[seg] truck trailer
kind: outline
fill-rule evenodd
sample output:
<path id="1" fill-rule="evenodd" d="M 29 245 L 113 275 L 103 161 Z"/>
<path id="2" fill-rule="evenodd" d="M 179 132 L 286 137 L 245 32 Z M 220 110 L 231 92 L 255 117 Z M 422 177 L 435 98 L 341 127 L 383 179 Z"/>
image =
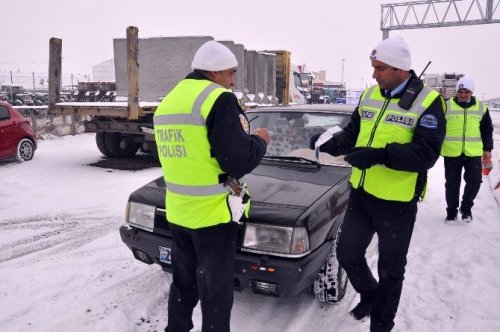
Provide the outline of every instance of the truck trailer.
<path id="1" fill-rule="evenodd" d="M 153 115 L 162 98 L 182 79 L 191 71 L 191 62 L 197 49 L 208 40 L 214 40 L 209 36 L 183 37 L 165 37 L 138 39 L 138 27 L 127 27 L 126 38 L 113 39 L 116 85 L 116 95 L 113 102 L 60 102 L 62 63 L 62 39 L 52 37 L 49 42 L 49 115 L 74 115 L 87 116 L 91 119 L 84 123 L 86 132 L 96 133 L 96 144 L 101 153 L 108 157 L 122 158 L 134 156 L 140 148 L 156 157 L 157 151 L 154 140 Z M 238 60 L 239 65 L 233 90 L 243 108 L 255 107 L 259 105 L 269 105 L 297 103 L 293 96 L 293 92 L 296 87 L 293 79 L 294 73 L 290 58 L 290 52 L 285 50 L 257 52 L 245 49 L 243 45 L 228 41 L 220 41 L 232 50 Z"/>

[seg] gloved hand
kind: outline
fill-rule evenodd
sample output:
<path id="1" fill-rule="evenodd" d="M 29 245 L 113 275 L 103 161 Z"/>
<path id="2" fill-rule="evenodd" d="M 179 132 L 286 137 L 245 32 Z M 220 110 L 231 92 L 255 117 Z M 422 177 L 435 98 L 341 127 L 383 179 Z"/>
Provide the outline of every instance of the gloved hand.
<path id="1" fill-rule="evenodd" d="M 336 140 L 335 141 L 335 137 L 333 137 L 328 140 L 328 143 L 324 144 L 321 145 L 319 149 L 321 152 L 325 152 L 331 154 L 331 155 L 336 157 L 342 154 L 343 153 L 339 152 L 340 147 Z M 323 134 L 317 134 L 313 136 L 312 135 L 310 142 L 310 149 L 315 150 L 315 145 L 318 140 L 321 136 Z"/>
<path id="2" fill-rule="evenodd" d="M 318 140 L 321 135 L 322 134 L 316 134 L 312 136 L 310 140 L 310 148 L 311 150 L 315 150 L 315 144 L 317 140 Z"/>
<path id="3" fill-rule="evenodd" d="M 367 169 L 371 167 L 376 164 L 385 164 L 386 158 L 386 150 L 383 148 L 376 148 L 367 147 L 363 148 L 355 148 L 354 151 L 346 155 L 344 158 L 347 162 L 353 166 L 362 170 Z"/>

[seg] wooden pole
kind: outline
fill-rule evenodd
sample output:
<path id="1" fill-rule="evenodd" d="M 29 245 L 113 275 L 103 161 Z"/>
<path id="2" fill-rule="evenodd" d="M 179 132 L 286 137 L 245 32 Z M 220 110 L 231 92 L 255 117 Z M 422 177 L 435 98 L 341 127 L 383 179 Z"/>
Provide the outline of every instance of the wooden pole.
<path id="1" fill-rule="evenodd" d="M 128 85 L 128 107 L 129 119 L 139 119 L 139 96 L 138 98 L 139 88 L 138 73 L 139 69 L 138 58 L 138 28 L 131 26 L 127 28 L 127 63 Z"/>
<path id="2" fill-rule="evenodd" d="M 49 67 L 48 72 L 49 94 L 48 101 L 49 105 L 49 109 L 55 105 L 59 100 L 60 96 L 61 78 L 62 60 L 62 40 L 58 38 L 50 38 L 49 45 Z"/>

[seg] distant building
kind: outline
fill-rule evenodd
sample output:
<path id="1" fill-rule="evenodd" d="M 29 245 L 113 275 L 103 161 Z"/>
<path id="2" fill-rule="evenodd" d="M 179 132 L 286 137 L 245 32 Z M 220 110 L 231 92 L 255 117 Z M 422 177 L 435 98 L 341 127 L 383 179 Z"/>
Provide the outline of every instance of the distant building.
<path id="1" fill-rule="evenodd" d="M 336 82 L 330 81 L 326 79 L 326 71 L 322 70 L 314 73 L 312 95 L 311 99 L 314 101 L 311 103 L 333 103 L 337 101 L 337 97 L 342 93 L 339 91 L 343 90 L 345 96 L 345 90 L 342 85 L 342 82 Z"/>
<path id="2" fill-rule="evenodd" d="M 500 109 L 500 98 L 494 98 L 492 99 L 486 100 L 485 103 L 487 104 L 489 108 Z"/>
<path id="3" fill-rule="evenodd" d="M 114 60 L 113 58 L 103 62 L 92 67 L 92 80 L 94 81 L 98 81 L 115 82 L 115 71 Z"/>

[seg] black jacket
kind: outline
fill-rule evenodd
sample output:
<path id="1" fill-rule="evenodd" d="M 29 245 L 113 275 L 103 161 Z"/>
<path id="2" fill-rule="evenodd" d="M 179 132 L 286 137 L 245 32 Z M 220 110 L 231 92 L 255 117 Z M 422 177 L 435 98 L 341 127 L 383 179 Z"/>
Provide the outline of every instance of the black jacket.
<path id="1" fill-rule="evenodd" d="M 421 195 L 427 179 L 427 170 L 433 166 L 439 157 L 441 148 L 445 135 L 446 127 L 445 112 L 446 106 L 443 97 L 439 95 L 424 112 L 418 120 L 414 133 L 412 142 L 404 144 L 388 142 L 385 148 L 387 157 L 385 165 L 390 168 L 401 171 L 415 172 L 419 173 L 417 182 L 416 195 Z M 351 117 L 350 122 L 343 131 L 335 134 L 333 138 L 321 147 L 321 151 L 339 154 L 346 154 L 350 153 L 355 145 L 360 129 L 360 116 L 357 107 Z M 420 119 L 427 115 L 432 115 L 437 121 L 437 126 L 434 130 L 420 124 Z M 411 77 L 403 91 L 393 96 L 398 98 L 403 95 L 411 81 L 418 79 L 413 71 L 411 71 Z M 383 89 L 381 94 L 385 97 Z"/>
<path id="2" fill-rule="evenodd" d="M 486 108 L 486 112 L 480 122 L 480 130 L 483 146 L 483 151 L 491 151 L 493 148 L 493 127 L 492 122 L 488 108 Z M 454 97 L 454 101 L 461 107 L 465 109 L 469 108 L 474 105 L 475 105 L 476 101 L 476 97 L 473 96 L 468 103 L 463 103 L 458 101 L 457 97 Z"/>
<path id="3" fill-rule="evenodd" d="M 260 162 L 266 151 L 266 144 L 264 140 L 255 135 L 250 135 L 243 129 L 241 116 L 246 120 L 246 116 L 241 108 L 235 95 L 230 92 L 224 92 L 216 100 L 206 120 L 206 124 L 208 132 L 208 138 L 211 148 L 211 155 L 216 158 L 222 170 L 229 175 L 237 179 L 252 171 Z M 202 73 L 195 71 L 187 75 L 186 79 L 207 79 Z"/>

